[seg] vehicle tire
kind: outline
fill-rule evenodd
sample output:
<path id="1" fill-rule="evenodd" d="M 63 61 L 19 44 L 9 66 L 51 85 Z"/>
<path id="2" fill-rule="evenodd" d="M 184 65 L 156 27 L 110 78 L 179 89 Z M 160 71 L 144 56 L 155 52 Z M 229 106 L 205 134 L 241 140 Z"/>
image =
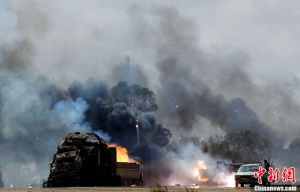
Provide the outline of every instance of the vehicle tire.
<path id="1" fill-rule="evenodd" d="M 244 184 L 242 182 L 241 187 L 244 187 Z"/>
<path id="2" fill-rule="evenodd" d="M 250 187 L 254 187 L 254 184 L 252 183 L 251 182 Z"/>

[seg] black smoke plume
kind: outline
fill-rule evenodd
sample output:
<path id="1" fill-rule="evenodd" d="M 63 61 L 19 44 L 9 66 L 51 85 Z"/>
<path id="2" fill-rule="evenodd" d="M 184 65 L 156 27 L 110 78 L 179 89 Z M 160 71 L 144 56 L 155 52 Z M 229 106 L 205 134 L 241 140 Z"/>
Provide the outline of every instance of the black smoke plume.
<path id="1" fill-rule="evenodd" d="M 158 108 L 155 95 L 152 91 L 137 84 L 133 84 L 129 85 L 125 82 L 120 82 L 109 90 L 103 82 L 93 79 L 89 79 L 85 84 L 78 82 L 71 84 L 68 90 L 73 99 L 80 97 L 87 101 L 90 107 L 86 112 L 86 121 L 90 123 L 93 130 L 100 130 L 103 132 L 108 133 L 111 142 L 126 146 L 132 154 L 137 148 L 154 144 L 158 146 L 162 147 L 168 144 L 169 140 L 172 136 L 171 132 L 156 122 L 155 112 Z M 150 159 L 153 157 L 150 156 L 144 159 Z"/>
<path id="2" fill-rule="evenodd" d="M 218 136 L 210 137 L 207 141 L 203 141 L 202 144 L 203 151 L 208 153 L 213 156 L 220 159 L 225 159 L 230 160 L 234 162 L 259 162 L 265 159 L 272 161 L 274 157 L 273 154 L 272 144 L 270 140 L 248 130 L 244 130 L 242 131 L 233 133 L 229 133 L 224 136 Z"/>
<path id="3" fill-rule="evenodd" d="M 166 118 L 170 119 L 172 125 L 176 126 L 177 128 L 191 130 L 196 118 L 200 116 L 209 120 L 214 124 L 220 127 L 226 132 L 234 132 L 242 130 L 248 130 L 267 136 L 270 132 L 270 127 L 260 121 L 256 114 L 250 109 L 242 98 L 234 98 L 228 101 L 222 95 L 214 93 L 207 84 L 204 83 L 201 78 L 193 74 L 184 64 L 180 62 L 180 59 L 172 58 L 167 58 L 158 64 L 161 74 L 161 81 L 162 87 L 159 93 L 160 99 L 164 102 L 163 109 L 163 113 L 168 115 Z M 172 108 L 175 110 L 167 110 Z"/>
<path id="4" fill-rule="evenodd" d="M 167 165 L 157 165 L 157 162 L 162 162 L 165 153 L 164 148 L 169 142 L 172 134 L 169 130 L 156 122 L 155 112 L 158 108 L 154 92 L 137 84 L 128 85 L 126 82 L 120 82 L 109 90 L 104 83 L 90 78 L 84 85 L 78 82 L 72 84 L 69 88 L 69 92 L 73 99 L 80 97 L 87 101 L 90 107 L 86 113 L 86 121 L 90 123 L 93 130 L 96 131 L 100 131 L 109 134 L 109 141 L 126 147 L 129 151 L 130 155 L 138 157 L 144 162 L 145 182 L 146 183 L 153 180 L 153 171 L 157 174 L 170 171 Z"/>
<path id="5" fill-rule="evenodd" d="M 170 131 L 157 123 L 154 113 L 158 108 L 154 93 L 150 90 L 135 84 L 129 85 L 125 82 L 121 82 L 110 89 L 104 82 L 94 79 L 90 79 L 85 83 L 75 82 L 66 90 L 58 88 L 46 78 L 42 77 L 36 78 L 29 78 L 26 73 L 12 73 L 7 71 L 0 75 L 2 85 L 0 91 L 1 100 L 0 137 L 0 152 L 1 156 L 0 163 L 2 165 L 4 176 L 4 181 L 7 186 L 11 184 L 15 187 L 38 186 L 42 183 L 42 179 L 47 177 L 49 171 L 47 166 L 50 162 L 52 155 L 62 139 L 71 131 L 80 131 L 95 132 L 108 141 L 121 145 L 128 148 L 130 154 L 140 158 L 145 162 L 145 167 L 147 170 L 147 164 L 158 160 L 163 153 L 163 147 L 168 144 L 172 135 Z"/>

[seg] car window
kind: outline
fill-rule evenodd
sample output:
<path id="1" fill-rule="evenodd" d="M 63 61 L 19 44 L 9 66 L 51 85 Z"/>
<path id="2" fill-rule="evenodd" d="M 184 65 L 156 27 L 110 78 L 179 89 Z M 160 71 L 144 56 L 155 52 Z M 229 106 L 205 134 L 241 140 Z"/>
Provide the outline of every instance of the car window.
<path id="1" fill-rule="evenodd" d="M 257 166 L 249 166 L 249 172 L 255 172 L 259 171 L 259 167 Z"/>
<path id="2" fill-rule="evenodd" d="M 254 166 L 241 166 L 238 171 L 239 172 L 255 172 L 259 171 L 259 167 L 256 165 L 252 165 Z"/>

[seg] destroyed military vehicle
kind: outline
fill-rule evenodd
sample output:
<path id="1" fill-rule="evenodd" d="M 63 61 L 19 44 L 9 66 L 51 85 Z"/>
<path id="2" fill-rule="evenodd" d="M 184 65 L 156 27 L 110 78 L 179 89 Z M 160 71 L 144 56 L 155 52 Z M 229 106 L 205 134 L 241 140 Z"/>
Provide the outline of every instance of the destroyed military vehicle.
<path id="1" fill-rule="evenodd" d="M 50 173 L 47 181 L 44 182 L 44 187 L 61 187 L 84 186 L 129 186 L 134 185 L 138 186 L 143 185 L 143 174 L 141 161 L 127 162 L 117 162 L 117 152 L 116 145 L 110 145 L 110 147 L 97 135 L 93 133 L 77 132 L 72 132 L 62 142 L 60 146 L 58 147 L 57 152 L 53 157 L 53 159 L 50 165 Z"/>
<path id="2" fill-rule="evenodd" d="M 89 186 L 113 186 L 120 185 L 121 181 L 120 176 L 116 175 L 117 164 L 116 155 L 116 148 L 113 147 L 109 148 L 105 142 L 97 135 L 93 133 L 73 132 L 68 135 L 62 142 L 62 144 L 58 147 L 57 152 L 53 157 L 53 159 L 50 165 L 50 173 L 47 181 L 44 182 L 44 187 Z"/>

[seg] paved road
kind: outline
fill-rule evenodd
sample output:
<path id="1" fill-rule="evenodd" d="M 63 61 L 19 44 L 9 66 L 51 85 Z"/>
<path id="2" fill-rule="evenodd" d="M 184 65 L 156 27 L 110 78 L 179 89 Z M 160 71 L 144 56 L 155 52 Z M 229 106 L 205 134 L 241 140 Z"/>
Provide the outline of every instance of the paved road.
<path id="1" fill-rule="evenodd" d="M 53 192 L 151 192 L 151 188 L 142 187 L 144 188 L 134 187 L 94 187 L 90 188 L 82 187 L 80 188 L 56 188 L 40 189 L 36 189 L 10 190 L 0 190 L 2 192 Z M 197 192 L 206 191 L 213 192 L 224 191 L 228 191 L 241 192 L 239 191 L 248 192 L 253 191 L 253 189 L 249 188 L 244 188 L 238 187 L 240 188 L 228 188 L 230 187 L 225 188 L 215 187 L 202 187 L 200 188 L 189 188 L 189 192 Z M 187 192 L 186 188 L 182 187 L 168 187 L 168 192 Z"/>

